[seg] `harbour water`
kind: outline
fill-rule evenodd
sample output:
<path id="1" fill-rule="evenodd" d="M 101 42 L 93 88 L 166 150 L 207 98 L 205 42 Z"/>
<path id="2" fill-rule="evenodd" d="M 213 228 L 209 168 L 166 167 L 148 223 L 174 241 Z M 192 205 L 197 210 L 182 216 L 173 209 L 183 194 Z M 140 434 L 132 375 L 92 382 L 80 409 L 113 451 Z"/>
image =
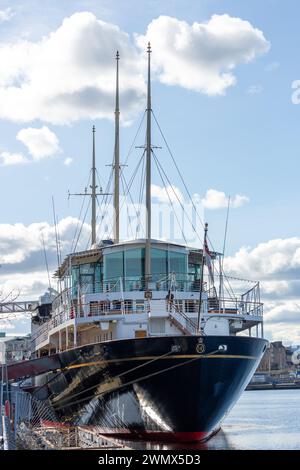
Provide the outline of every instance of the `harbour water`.
<path id="1" fill-rule="evenodd" d="M 134 448 L 139 449 L 176 449 L 221 450 L 300 450 L 300 390 L 269 390 L 265 391 L 245 391 L 238 402 L 224 421 L 221 430 L 212 438 L 207 443 L 201 444 L 160 444 L 140 442 L 133 442 L 129 444 Z"/>

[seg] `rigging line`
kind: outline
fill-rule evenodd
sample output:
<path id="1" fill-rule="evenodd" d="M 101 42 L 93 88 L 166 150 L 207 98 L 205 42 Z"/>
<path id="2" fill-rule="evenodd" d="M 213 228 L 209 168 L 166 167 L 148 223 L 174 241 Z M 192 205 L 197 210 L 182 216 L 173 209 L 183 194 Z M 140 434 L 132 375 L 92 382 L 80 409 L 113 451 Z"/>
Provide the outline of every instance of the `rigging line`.
<path id="1" fill-rule="evenodd" d="M 146 182 L 146 162 L 144 157 L 143 162 L 143 164 L 141 178 L 140 192 L 139 199 L 139 206 L 137 223 L 136 230 L 136 239 L 138 236 L 138 231 L 140 231 L 140 227 L 142 226 L 141 217 L 141 208 L 143 200 L 145 184 Z"/>
<path id="2" fill-rule="evenodd" d="M 105 190 L 105 194 L 103 198 L 102 197 L 100 205 L 97 198 L 99 209 L 98 208 L 97 219 L 101 210 L 101 208 L 103 204 L 107 204 L 108 198 L 110 196 L 112 196 L 112 194 L 109 194 L 110 189 L 112 181 L 113 174 L 113 170 L 111 170 L 107 184 Z"/>
<path id="3" fill-rule="evenodd" d="M 131 222 L 131 217 L 129 217 L 129 224 L 132 236 L 133 240 L 134 238 L 134 233 Z M 125 176 L 121 175 L 121 182 L 124 193 L 125 193 L 125 184 L 124 177 Z M 135 207 L 131 197 L 131 194 L 130 196 L 131 202 L 135 210 Z"/>
<path id="4" fill-rule="evenodd" d="M 56 369 L 56 374 L 49 379 L 44 383 L 33 390 L 32 395 L 34 395 L 40 390 L 45 387 L 59 376 L 67 371 L 66 370 L 65 368 L 62 368 L 58 373 Z M 77 358 L 69 364 L 69 366 L 77 364 L 75 363 L 81 358 Z M 24 380 L 26 380 L 25 378 Z"/>
<path id="5" fill-rule="evenodd" d="M 132 143 L 125 160 L 124 165 L 126 165 L 128 161 L 130 155 L 132 151 L 136 140 L 139 133 L 144 120 L 146 115 L 146 110 L 145 110 L 141 118 L 140 123 L 139 125 L 136 133 Z"/>
<path id="6" fill-rule="evenodd" d="M 48 279 L 49 289 L 51 289 L 51 282 L 50 278 L 48 262 L 47 257 L 45 245 L 45 242 L 43 233 L 41 233 L 42 242 L 44 254 L 45 262 L 47 273 Z"/>
<path id="7" fill-rule="evenodd" d="M 138 369 L 148 366 L 148 365 L 166 357 L 172 353 L 173 351 L 171 350 L 164 354 L 148 361 L 144 363 L 134 367 L 115 376 L 110 380 L 114 381 L 117 380 L 125 375 L 129 374 L 137 370 Z M 72 399 L 73 398 L 93 389 L 98 387 L 99 386 L 98 382 L 97 384 L 83 390 L 77 393 L 72 395 Z M 59 405 L 62 402 L 66 401 L 70 398 L 66 398 L 64 399 L 59 401 Z"/>
<path id="8" fill-rule="evenodd" d="M 181 202 L 171 183 L 164 170 L 156 156 L 153 152 L 161 169 L 163 172 L 173 192 L 181 206 L 185 214 L 187 215 Z M 234 298 L 235 298 L 234 292 L 229 282 L 225 273 L 224 272 L 224 277 L 229 287 L 229 291 L 226 287 L 228 294 Z M 201 238 L 199 236 L 192 222 L 188 216 L 188 219 L 195 233 L 199 240 L 203 243 Z M 192 200 L 190 196 L 193 207 L 202 225 L 203 225 L 202 221 Z M 215 269 L 218 274 L 219 272 L 217 266 L 215 266 Z M 210 240 L 209 240 L 211 245 L 213 249 L 213 251 L 215 251 L 212 244 Z"/>
<path id="9" fill-rule="evenodd" d="M 96 167 L 96 175 L 99 186 L 99 188 L 104 186 L 104 184 L 102 184 L 100 175 Z"/>
<path id="10" fill-rule="evenodd" d="M 130 189 L 132 185 L 137 173 L 141 163 L 144 157 L 145 151 L 145 149 L 143 153 L 141 156 L 140 160 L 139 160 L 137 165 L 129 181 L 128 186 L 126 182 L 126 187 Z M 122 174 L 124 173 L 122 169 L 121 169 L 120 173 Z M 124 177 L 125 179 L 125 174 Z M 125 196 L 127 195 L 126 193 Z"/>
<path id="11" fill-rule="evenodd" d="M 152 109 L 152 113 L 157 126 L 165 144 L 170 155 L 172 159 L 174 165 L 188 195 L 193 207 L 196 214 L 203 228 L 204 228 L 204 224 L 198 212 L 192 197 L 186 184 L 178 166 L 174 157 L 167 141 L 162 130 L 156 117 Z M 207 238 L 213 250 L 213 251 L 217 252 L 216 251 L 210 238 L 207 235 Z M 224 276 L 233 294 L 233 292 L 232 287 L 231 287 L 229 282 L 225 273 L 224 272 Z M 218 268 L 215 266 L 216 271 L 218 272 Z"/>
<path id="12" fill-rule="evenodd" d="M 165 190 L 167 194 L 169 201 L 170 204 L 174 212 L 176 219 L 181 231 L 182 237 L 183 237 L 186 244 L 187 246 L 187 241 L 182 227 L 179 220 L 175 209 L 166 186 L 165 180 L 164 180 L 160 169 L 158 164 L 156 155 L 154 153 L 154 160 L 156 164 L 162 182 Z"/>
<path id="13" fill-rule="evenodd" d="M 52 195 L 52 201 L 53 217 L 55 232 L 56 249 L 58 268 L 59 270 L 60 264 L 60 260 L 59 251 L 58 242 L 57 225 L 55 213 L 54 197 Z"/>
<path id="14" fill-rule="evenodd" d="M 186 191 L 192 204 L 196 214 L 203 228 L 204 228 L 204 224 L 199 214 L 195 205 L 192 197 L 190 193 L 183 177 L 178 166 L 169 146 L 167 141 L 160 126 L 156 117 L 152 109 L 152 113 L 155 121 L 158 127 L 160 133 L 163 139 L 169 153 L 172 159 L 174 165 L 177 171 Z M 215 251 L 214 247 L 208 235 L 207 238 L 214 252 Z"/>
<path id="15" fill-rule="evenodd" d="M 151 111 L 157 126 L 165 144 L 172 159 L 174 165 L 177 171 L 182 182 L 191 202 L 197 216 L 203 228 L 204 228 L 204 224 L 199 214 L 195 205 L 192 197 L 186 184 L 178 166 L 167 141 L 162 130 L 156 117 L 153 111 L 153 110 Z M 216 251 L 210 238 L 207 235 L 207 238 L 213 250 L 213 251 L 217 252 Z M 224 276 L 233 294 L 234 294 L 229 282 L 225 273 L 224 272 Z M 218 270 L 216 266 L 215 268 L 218 273 Z"/>
<path id="16" fill-rule="evenodd" d="M 123 200 L 121 204 L 120 210 L 120 212 L 126 202 L 126 197 L 129 192 L 135 178 L 139 168 L 144 156 L 145 152 L 146 151 L 144 151 L 138 163 L 130 180 L 128 186 L 124 177 L 123 174 L 122 168 L 120 172 L 121 178 L 123 177 L 124 178 L 124 182 L 126 186 L 127 190 L 127 192 L 128 193 L 124 194 Z M 135 206 L 134 207 L 135 209 Z M 136 212 L 136 209 L 135 210 Z"/>
<path id="17" fill-rule="evenodd" d="M 189 221 L 194 232 L 201 243 L 203 243 L 203 241 L 198 234 L 198 233 L 193 223 L 190 219 L 184 208 L 184 207 L 178 195 L 174 189 L 172 184 L 166 173 L 163 168 L 154 152 L 153 151 L 153 155 L 154 155 L 157 162 L 166 179 L 181 207 L 185 215 L 187 216 L 188 220 Z"/>
<path id="18" fill-rule="evenodd" d="M 81 224 L 80 230 L 77 237 L 76 243 L 74 248 L 74 252 L 76 250 L 82 230 L 83 227 L 85 222 L 90 205 L 91 200 L 89 197 L 89 200 L 86 210 L 83 220 Z"/>
<path id="19" fill-rule="evenodd" d="M 111 204 L 113 196 L 114 195 L 111 195 L 109 200 L 106 204 L 102 211 L 102 215 L 101 216 L 99 225 L 97 229 L 97 237 L 99 238 L 101 235 L 102 237 L 101 233 L 102 225 L 105 219 L 105 214 L 108 208 Z M 112 226 L 110 230 L 109 237 L 107 238 L 111 238 L 112 230 Z M 103 237 L 105 236 L 105 232 L 104 231 Z"/>
<path id="20" fill-rule="evenodd" d="M 140 216 L 140 214 L 139 216 L 140 212 L 140 211 L 137 210 L 131 194 L 130 189 L 128 189 L 128 194 L 132 205 L 135 211 L 135 214 L 137 218 L 138 221 Z M 125 185 L 126 185 L 126 181 L 124 177 L 124 175 L 122 175 L 121 178 L 122 178 Z M 144 228 L 142 224 L 141 225 L 144 231 Z M 134 239 L 134 236 L 133 237 Z"/>
<path id="21" fill-rule="evenodd" d="M 75 252 L 74 251 L 74 245 L 77 234 L 81 220 L 80 220 L 83 209 L 85 203 L 85 199 L 83 196 L 82 201 L 82 203 L 76 227 L 72 242 L 71 247 L 71 253 Z M 87 183 L 85 187 L 87 188 L 89 185 L 91 177 L 91 171 L 90 169 L 89 175 L 87 181 Z"/>
<path id="22" fill-rule="evenodd" d="M 98 207 L 97 213 L 96 220 L 96 225 L 99 218 L 100 216 L 100 223 L 98 227 L 97 225 L 97 237 L 95 238 L 99 238 L 101 234 L 101 229 L 104 218 L 104 215 L 111 202 L 113 195 L 114 194 L 109 194 L 110 189 L 112 181 L 113 172 L 113 168 L 110 173 L 109 179 L 105 190 L 106 195 L 101 199 L 101 203 L 100 204 L 97 197 L 97 201 Z"/>
<path id="23" fill-rule="evenodd" d="M 124 194 L 125 193 L 125 189 L 123 176 L 121 175 L 120 174 L 121 178 L 121 183 L 123 190 Z M 131 221 L 131 219 L 129 216 L 129 225 L 131 232 L 133 239 L 134 237 Z"/>
<path id="24" fill-rule="evenodd" d="M 100 236 L 101 232 L 101 227 L 104 219 L 104 215 L 111 202 L 113 195 L 114 194 L 109 194 L 110 189 L 112 181 L 113 173 L 113 169 L 112 167 L 110 174 L 108 182 L 105 191 L 106 195 L 102 199 L 100 205 L 98 200 L 97 198 L 98 208 L 97 212 L 96 221 L 97 223 L 97 221 L 101 213 L 102 213 L 99 226 L 97 226 L 97 238 Z M 103 203 L 104 205 L 103 209 L 102 210 Z"/>
<path id="25" fill-rule="evenodd" d="M 83 399 L 68 403 L 66 406 L 77 404 L 88 400 L 92 398 L 100 398 L 105 395 L 109 393 L 115 392 L 123 388 L 141 381 L 152 377 L 160 374 L 191 363 L 201 359 L 201 354 L 198 357 L 190 359 L 179 364 L 177 364 L 141 377 L 137 379 L 130 381 L 119 386 L 98 394 L 83 398 Z M 204 355 L 206 357 L 214 354 L 220 350 L 216 350 Z M 58 410 L 64 407 L 63 406 L 61 407 L 54 407 L 54 410 Z"/>

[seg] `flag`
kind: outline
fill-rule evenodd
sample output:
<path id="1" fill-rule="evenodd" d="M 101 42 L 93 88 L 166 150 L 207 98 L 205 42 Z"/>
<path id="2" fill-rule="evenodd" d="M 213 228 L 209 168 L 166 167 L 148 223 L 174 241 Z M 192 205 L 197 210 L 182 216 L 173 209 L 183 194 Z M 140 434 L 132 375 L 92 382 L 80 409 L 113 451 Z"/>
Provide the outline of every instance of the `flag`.
<path id="1" fill-rule="evenodd" d="M 203 250 L 204 263 L 205 263 L 208 269 L 210 278 L 212 284 L 214 283 L 214 279 L 212 261 L 212 256 L 210 251 L 208 247 L 207 240 L 206 236 L 205 235 Z"/>

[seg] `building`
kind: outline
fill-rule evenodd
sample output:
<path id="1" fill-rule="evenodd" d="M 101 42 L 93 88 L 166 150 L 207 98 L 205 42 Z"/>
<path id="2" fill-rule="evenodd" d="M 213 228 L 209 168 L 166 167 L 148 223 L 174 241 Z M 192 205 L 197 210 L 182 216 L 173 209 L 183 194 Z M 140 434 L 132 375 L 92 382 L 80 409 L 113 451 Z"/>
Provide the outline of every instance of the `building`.
<path id="1" fill-rule="evenodd" d="M 31 354 L 31 335 L 29 334 L 25 336 L 8 336 L 4 333 L 0 333 L 0 363 L 7 363 L 7 364 L 24 360 L 29 359 Z"/>
<path id="2" fill-rule="evenodd" d="M 267 348 L 263 357 L 257 370 L 262 372 L 263 371 L 279 371 L 284 370 L 288 368 L 288 359 L 287 350 L 284 346 L 281 341 L 277 341 L 270 343 L 269 348 Z"/>

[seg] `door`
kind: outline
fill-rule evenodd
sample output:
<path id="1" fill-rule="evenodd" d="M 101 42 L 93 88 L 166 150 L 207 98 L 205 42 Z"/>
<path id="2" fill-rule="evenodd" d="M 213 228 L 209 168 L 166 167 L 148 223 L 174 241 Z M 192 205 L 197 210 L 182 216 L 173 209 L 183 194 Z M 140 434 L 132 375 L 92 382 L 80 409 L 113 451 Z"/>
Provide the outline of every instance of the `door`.
<path id="1" fill-rule="evenodd" d="M 147 337 L 147 330 L 136 330 L 135 333 L 135 338 L 140 338 Z"/>

